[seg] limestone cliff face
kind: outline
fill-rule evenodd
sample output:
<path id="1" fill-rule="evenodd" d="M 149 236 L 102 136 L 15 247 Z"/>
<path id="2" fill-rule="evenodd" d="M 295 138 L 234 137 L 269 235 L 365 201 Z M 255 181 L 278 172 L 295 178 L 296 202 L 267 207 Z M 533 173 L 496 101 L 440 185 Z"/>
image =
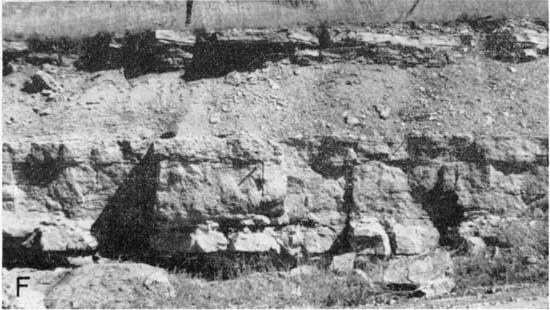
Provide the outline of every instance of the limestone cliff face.
<path id="1" fill-rule="evenodd" d="M 521 137 L 409 136 L 399 145 L 378 141 L 364 141 L 333 137 L 318 137 L 273 141 L 243 136 L 216 137 L 206 136 L 190 139 L 177 137 L 148 143 L 127 141 L 92 143 L 77 141 L 58 143 L 4 144 L 3 224 L 4 250 L 14 251 L 23 249 L 67 255 L 81 251 L 125 252 L 139 250 L 165 253 L 262 252 L 282 252 L 295 256 L 335 253 L 344 248 L 368 255 L 386 256 L 422 254 L 438 247 L 474 237 L 492 245 L 514 246 L 519 233 L 529 236 L 529 227 L 539 224 L 526 220 L 535 210 L 547 208 L 548 144 L 545 138 Z"/>

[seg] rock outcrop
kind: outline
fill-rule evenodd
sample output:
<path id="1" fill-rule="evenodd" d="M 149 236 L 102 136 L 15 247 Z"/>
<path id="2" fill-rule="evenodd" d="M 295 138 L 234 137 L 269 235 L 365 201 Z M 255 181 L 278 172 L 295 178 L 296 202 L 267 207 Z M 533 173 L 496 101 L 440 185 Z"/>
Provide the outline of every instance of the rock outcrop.
<path id="1" fill-rule="evenodd" d="M 276 61 L 287 58 L 296 64 L 307 65 L 320 61 L 331 62 L 353 59 L 360 57 L 374 63 L 396 65 L 407 67 L 421 65 L 440 67 L 452 62 L 463 46 L 460 33 L 456 32 L 440 33 L 415 33 L 399 35 L 391 34 L 392 29 L 372 29 L 367 27 L 349 28 L 336 27 L 323 31 L 313 28 L 295 27 L 291 29 L 233 29 L 214 31 L 203 31 L 195 33 L 188 31 L 177 31 L 166 29 L 121 34 L 102 32 L 94 36 L 68 42 L 49 41 L 39 46 L 30 48 L 26 42 L 7 41 L 3 44 L 5 75 L 9 73 L 10 64 L 24 56 L 27 62 L 44 63 L 29 56 L 40 54 L 47 58 L 46 62 L 62 62 L 61 54 L 73 53 L 78 50 L 76 67 L 88 71 L 93 71 L 123 68 L 126 78 L 133 78 L 147 73 L 185 70 L 185 78 L 191 80 L 205 77 L 222 76 L 232 71 L 245 71 L 263 66 L 266 61 Z M 50 79 L 40 75 L 34 77 L 28 88 L 29 92 L 52 88 Z M 62 50 L 61 46 L 69 46 L 69 50 Z M 55 50 L 57 55 L 50 55 L 51 50 Z"/>
<path id="2" fill-rule="evenodd" d="M 404 268 L 420 260 L 430 270 L 449 265 L 446 252 L 438 249 L 441 244 L 452 246 L 466 241 L 472 255 L 479 255 L 486 246 L 509 247 L 519 243 L 538 227 L 525 216 L 547 196 L 547 141 L 543 138 L 519 137 L 417 136 L 411 135 L 398 146 L 379 141 L 359 141 L 334 137 L 302 138 L 279 142 L 246 136 L 176 138 L 159 140 L 150 145 L 125 142 L 82 145 L 78 143 L 4 144 L 4 212 L 3 221 L 4 253 L 16 253 L 7 257 L 8 263 L 18 261 L 17 252 L 30 251 L 36 256 L 80 256 L 98 251 L 104 255 L 117 255 L 154 253 L 164 255 L 231 253 L 285 255 L 300 258 L 351 252 L 359 258 L 384 257 Z M 413 284 L 429 296 L 448 291 L 452 286 L 451 278 L 422 280 L 405 279 L 396 267 L 391 267 L 385 283 Z M 347 262 L 346 269 L 354 269 Z"/>
<path id="3" fill-rule="evenodd" d="M 97 250 L 97 240 L 91 235 L 90 228 L 99 215 L 122 184 L 131 168 L 139 162 L 141 150 L 127 141 L 113 142 L 88 143 L 83 141 L 68 141 L 59 143 L 29 143 L 19 142 L 15 143 L 5 142 L 3 148 L 3 245 L 4 253 L 12 253 L 22 249 L 41 252 L 56 252 L 63 253 L 93 251 Z M 9 263 L 10 254 L 3 258 Z"/>
<path id="4" fill-rule="evenodd" d="M 528 23 L 527 27 L 510 22 L 487 34 L 486 45 L 488 55 L 497 59 L 516 62 L 521 61 L 529 61 L 537 58 L 541 55 L 548 55 L 548 32 L 543 27 Z"/>

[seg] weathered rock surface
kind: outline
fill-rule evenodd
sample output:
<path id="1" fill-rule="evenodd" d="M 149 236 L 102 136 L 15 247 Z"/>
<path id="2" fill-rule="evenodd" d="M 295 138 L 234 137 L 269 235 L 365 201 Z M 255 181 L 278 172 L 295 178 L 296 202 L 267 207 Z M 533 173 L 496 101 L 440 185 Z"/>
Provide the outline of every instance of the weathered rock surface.
<path id="1" fill-rule="evenodd" d="M 196 228 L 192 229 L 185 227 L 179 228 L 165 229 L 152 236 L 150 240 L 153 249 L 161 251 L 176 253 L 209 253 L 226 250 L 228 246 L 229 242 L 225 235 L 217 230 L 219 226 L 218 223 L 207 222 L 206 224 L 200 225 Z"/>
<path id="2" fill-rule="evenodd" d="M 548 53 L 548 33 L 546 29 L 532 29 L 523 27 L 510 23 L 492 31 L 487 36 L 487 40 L 486 45 L 489 55 L 495 58 L 511 61 L 527 61 L 535 59 L 540 55 Z"/>
<path id="3" fill-rule="evenodd" d="M 102 33 L 83 39 L 79 44 L 83 46 L 77 65 L 92 70 L 102 70 L 110 68 L 124 68 L 125 76 L 131 78 L 150 72 L 172 71 L 185 69 L 189 78 L 214 75 L 219 76 L 229 72 L 225 67 L 230 63 L 239 69 L 246 69 L 247 65 L 240 62 L 260 58 L 275 60 L 288 58 L 301 65 L 308 65 L 320 61 L 331 62 L 360 57 L 367 58 L 370 63 L 398 65 L 405 67 L 423 64 L 429 66 L 443 66 L 451 62 L 453 57 L 463 45 L 459 33 L 427 33 L 399 35 L 388 33 L 380 33 L 381 29 L 336 27 L 325 31 L 318 31 L 308 28 L 296 27 L 292 29 L 231 29 L 207 32 L 198 34 L 187 31 L 177 31 L 166 29 L 124 34 Z M 4 41 L 4 67 L 8 69 L 11 61 L 29 54 L 37 54 L 30 50 L 25 42 L 15 41 Z M 54 54 L 44 54 L 41 60 L 28 58 L 27 61 L 37 64 L 48 62 L 59 62 L 62 58 Z M 32 83 L 37 87 L 47 88 L 50 80 L 41 77 Z M 527 41 L 540 40 L 534 33 L 523 33 L 520 37 L 528 37 Z M 58 46 L 52 41 L 51 49 L 57 50 Z"/>
<path id="4" fill-rule="evenodd" d="M 134 150 L 130 142 L 99 142 L 71 141 L 60 143 L 46 143 L 4 142 L 3 149 L 3 226 L 4 249 L 19 247 L 31 248 L 43 251 L 69 251 L 92 250 L 96 248 L 98 242 L 90 233 L 91 226 L 120 186 L 133 165 L 138 162 L 142 151 L 137 143 Z"/>
<path id="5" fill-rule="evenodd" d="M 482 238 L 473 236 L 471 236 L 465 238 L 467 244 L 466 245 L 468 253 L 469 254 L 473 256 L 477 256 L 481 255 L 485 253 L 487 247 L 485 243 Z"/>
<path id="6" fill-rule="evenodd" d="M 4 249 L 25 249 L 67 255 L 72 251 L 92 252 L 108 248 L 123 251 L 138 244 L 141 252 L 153 251 L 172 254 L 229 252 L 252 253 L 267 252 L 309 257 L 329 252 L 345 244 L 359 256 L 393 257 L 423 255 L 433 252 L 442 241 L 451 238 L 480 239 L 488 246 L 510 247 L 521 243 L 520 238 L 535 233 L 523 215 L 531 208 L 537 208 L 547 195 L 547 143 L 543 138 L 443 136 L 407 136 L 397 151 L 384 141 L 358 141 L 336 137 L 304 138 L 279 142 L 243 136 L 183 138 L 160 139 L 151 145 L 124 141 L 95 143 L 76 142 L 31 144 L 5 142 L 4 147 L 3 227 Z M 472 243 L 471 254 L 478 254 L 480 242 Z"/>
<path id="7" fill-rule="evenodd" d="M 229 248 L 231 251 L 240 252 L 265 252 L 274 251 L 278 253 L 280 252 L 280 246 L 275 238 L 273 237 L 271 229 L 266 229 L 261 232 L 251 232 L 246 230 L 241 232 L 238 232 L 229 236 L 231 242 Z"/>
<path id="8" fill-rule="evenodd" d="M 333 257 L 331 263 L 329 267 L 330 270 L 336 273 L 347 273 L 351 272 L 354 268 L 354 264 L 357 254 L 353 252 L 350 253 L 349 253 L 338 255 Z"/>
<path id="9" fill-rule="evenodd" d="M 416 290 L 429 297 L 445 294 L 450 292 L 455 285 L 453 278 L 454 273 L 453 268 L 453 264 L 449 253 L 441 250 L 436 251 L 421 255 L 409 257 L 398 258 L 390 261 L 383 274 L 383 282 L 390 285 L 399 285 L 403 286 L 410 285 L 416 287 Z"/>
<path id="10" fill-rule="evenodd" d="M 158 218 L 169 221 L 182 220 L 184 225 L 198 223 L 206 219 L 219 220 L 241 219 L 250 214 L 258 214 L 270 217 L 277 217 L 283 214 L 283 201 L 286 194 L 286 178 L 282 171 L 282 153 L 276 146 L 257 140 L 228 140 L 216 138 L 209 138 L 201 140 L 172 140 L 160 141 L 155 144 L 156 155 L 160 163 L 159 181 L 157 195 L 158 203 L 157 210 Z"/>
<path id="11" fill-rule="evenodd" d="M 358 208 L 357 213 L 375 217 L 389 224 L 396 243 L 395 254 L 418 254 L 438 247 L 439 234 L 420 205 L 412 197 L 406 174 L 400 168 L 392 167 L 380 162 L 372 161 L 354 168 L 354 182 L 353 191 L 354 205 Z"/>
<path id="12" fill-rule="evenodd" d="M 58 82 L 49 74 L 43 71 L 39 70 L 31 78 L 31 80 L 26 87 L 28 92 L 34 93 L 36 92 L 40 92 L 44 90 L 59 91 L 61 88 Z"/>
<path id="13" fill-rule="evenodd" d="M 330 250 L 338 236 L 339 231 L 328 226 L 309 227 L 300 225 L 289 225 L 277 231 L 277 238 L 279 242 L 287 252 L 296 255 L 302 254 L 311 255 L 324 253 Z"/>
<path id="14" fill-rule="evenodd" d="M 303 265 L 295 267 L 288 272 L 288 276 L 293 277 L 305 276 L 309 276 L 321 272 L 317 267 L 309 265 Z"/>
<path id="15" fill-rule="evenodd" d="M 352 247 L 357 254 L 363 254 L 385 256 L 390 256 L 392 252 L 389 238 L 384 228 L 376 218 L 365 217 L 357 219 L 351 219 L 350 224 L 351 230 L 350 235 Z"/>
<path id="16" fill-rule="evenodd" d="M 23 41 L 3 41 L 3 52 L 5 56 L 5 54 L 16 53 L 25 53 L 29 51 L 29 48 L 27 43 Z"/>
<path id="17" fill-rule="evenodd" d="M 151 307 L 152 297 L 168 299 L 174 297 L 175 291 L 171 284 L 166 271 L 162 269 L 143 264 L 125 263 L 114 263 L 112 264 L 97 264 L 87 265 L 73 270 L 65 274 L 59 282 L 49 290 L 45 298 L 45 303 L 48 308 L 122 308 L 139 303 L 145 307 Z"/>

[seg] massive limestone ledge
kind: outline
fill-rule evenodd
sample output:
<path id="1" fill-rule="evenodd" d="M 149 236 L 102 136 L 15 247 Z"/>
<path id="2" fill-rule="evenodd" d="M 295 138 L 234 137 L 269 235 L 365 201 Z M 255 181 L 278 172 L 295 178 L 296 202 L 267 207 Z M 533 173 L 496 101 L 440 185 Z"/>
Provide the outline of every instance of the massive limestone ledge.
<path id="1" fill-rule="evenodd" d="M 4 249 L 23 247 L 41 251 L 54 251 L 59 252 L 96 250 L 97 242 L 90 232 L 90 228 L 119 187 L 123 184 L 130 169 L 140 161 L 144 146 L 141 142 L 123 141 L 94 141 L 68 140 L 68 141 L 48 143 L 34 142 L 4 142 L 3 147 L 3 231 Z"/>
<path id="2" fill-rule="evenodd" d="M 98 142 L 70 141 L 54 143 L 3 143 L 3 237 L 5 250 L 28 249 L 72 255 L 78 251 L 103 252 L 215 253 L 219 251 L 248 253 L 267 252 L 304 256 L 349 250 L 365 255 L 385 256 L 416 255 L 432 251 L 453 238 L 474 239 L 495 246 L 516 246 L 517 233 L 530 235 L 528 227 L 541 225 L 528 222 L 526 215 L 538 209 L 547 210 L 548 141 L 543 137 L 489 137 L 410 135 L 399 141 L 322 137 L 302 138 L 274 141 L 248 136 L 176 138 L 153 141 L 106 141 Z"/>

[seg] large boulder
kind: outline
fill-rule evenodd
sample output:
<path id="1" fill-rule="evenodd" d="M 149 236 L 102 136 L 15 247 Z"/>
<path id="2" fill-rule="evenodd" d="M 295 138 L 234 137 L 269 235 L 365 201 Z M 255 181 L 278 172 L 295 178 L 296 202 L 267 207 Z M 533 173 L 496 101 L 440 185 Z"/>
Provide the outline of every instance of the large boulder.
<path id="1" fill-rule="evenodd" d="M 158 304 L 159 299 L 163 300 L 172 298 L 176 293 L 165 270 L 144 264 L 126 263 L 110 263 L 108 264 L 92 264 L 75 269 L 64 275 L 64 277 L 48 291 L 45 300 L 47 308 L 122 308 L 153 307 Z"/>
<path id="2" fill-rule="evenodd" d="M 395 239 L 395 254 L 400 255 L 404 255 L 419 254 L 437 248 L 439 241 L 439 233 L 429 221 L 408 221 L 401 223 L 395 223 L 391 225 L 394 241 Z"/>
<path id="3" fill-rule="evenodd" d="M 429 297 L 441 295 L 448 293 L 454 288 L 455 284 L 453 279 L 454 273 L 453 264 L 450 254 L 443 250 L 436 250 L 426 254 L 406 257 L 402 257 L 391 260 L 383 272 L 382 280 L 385 284 L 397 286 L 411 287 L 415 289 L 420 293 Z"/>

